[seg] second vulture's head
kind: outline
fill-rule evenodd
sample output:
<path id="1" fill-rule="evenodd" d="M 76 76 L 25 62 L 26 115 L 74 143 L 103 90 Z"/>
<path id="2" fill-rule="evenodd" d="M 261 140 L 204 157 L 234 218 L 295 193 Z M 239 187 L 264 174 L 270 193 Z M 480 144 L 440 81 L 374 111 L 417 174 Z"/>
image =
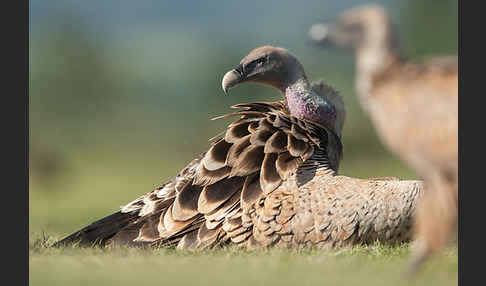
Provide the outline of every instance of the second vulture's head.
<path id="1" fill-rule="evenodd" d="M 284 92 L 286 88 L 296 82 L 297 80 L 305 78 L 305 74 L 302 66 L 295 56 L 284 48 L 269 46 L 261 46 L 253 50 L 245 57 L 241 60 L 239 65 L 232 70 L 226 73 L 222 81 L 223 92 L 227 93 L 229 89 L 243 82 L 254 82 L 269 85 Z"/>
<path id="2" fill-rule="evenodd" d="M 378 5 L 374 4 L 368 4 L 351 8 L 341 13 L 336 20 L 328 23 L 321 23 L 313 25 L 309 30 L 309 37 L 312 42 L 322 47 L 335 46 L 354 50 L 358 52 L 367 49 L 374 49 L 386 52 L 396 48 L 397 42 L 394 26 L 389 17 L 385 9 Z"/>

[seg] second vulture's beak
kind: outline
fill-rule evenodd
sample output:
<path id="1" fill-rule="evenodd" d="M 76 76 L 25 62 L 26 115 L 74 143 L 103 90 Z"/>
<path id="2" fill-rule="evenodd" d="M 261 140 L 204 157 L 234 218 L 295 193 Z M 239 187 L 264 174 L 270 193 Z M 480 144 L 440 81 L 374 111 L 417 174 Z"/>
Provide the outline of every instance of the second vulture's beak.
<path id="1" fill-rule="evenodd" d="M 318 46 L 325 47 L 330 46 L 331 42 L 331 34 L 333 31 L 333 25 L 331 24 L 326 24 L 321 23 L 311 26 L 311 27 L 308 32 L 308 35 L 310 42 Z"/>
<path id="2" fill-rule="evenodd" d="M 228 90 L 235 86 L 243 81 L 245 77 L 244 77 L 241 65 L 240 65 L 236 68 L 231 70 L 225 74 L 222 80 L 222 88 L 225 94 L 227 95 Z"/>

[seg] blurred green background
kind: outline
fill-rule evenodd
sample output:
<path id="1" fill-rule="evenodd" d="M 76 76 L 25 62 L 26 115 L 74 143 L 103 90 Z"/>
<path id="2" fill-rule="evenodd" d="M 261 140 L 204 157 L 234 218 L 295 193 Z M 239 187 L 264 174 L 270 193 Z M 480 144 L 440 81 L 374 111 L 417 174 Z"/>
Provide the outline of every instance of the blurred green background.
<path id="1" fill-rule="evenodd" d="M 317 21 L 332 19 L 341 11 L 364 1 L 235 1 L 187 1 L 65 0 L 30 0 L 29 84 L 30 98 L 29 225 L 31 234 L 46 231 L 58 237 L 81 227 L 94 220 L 110 213 L 172 177 L 196 155 L 208 148 L 208 140 L 228 124 L 228 120 L 210 121 L 211 117 L 228 112 L 231 105 L 255 100 L 278 100 L 280 95 L 270 88 L 249 84 L 233 89 L 230 96 L 224 96 L 220 83 L 223 75 L 254 47 L 267 44 L 285 47 L 298 56 L 310 79 L 323 79 L 342 93 L 348 112 L 343 134 L 344 154 L 340 174 L 357 177 L 394 176 L 413 179 L 415 174 L 381 145 L 369 121 L 357 104 L 354 92 L 354 63 L 350 54 L 335 50 L 319 50 L 307 42 L 307 29 Z M 397 25 L 403 52 L 413 59 L 421 59 L 434 55 L 457 54 L 458 1 L 410 0 L 406 1 L 379 1 L 390 13 Z"/>

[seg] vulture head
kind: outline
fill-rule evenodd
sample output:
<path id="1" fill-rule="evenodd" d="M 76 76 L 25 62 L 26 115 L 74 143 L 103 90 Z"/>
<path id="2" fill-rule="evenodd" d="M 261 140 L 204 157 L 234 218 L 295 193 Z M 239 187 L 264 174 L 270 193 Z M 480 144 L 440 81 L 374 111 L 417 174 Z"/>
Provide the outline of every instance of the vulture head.
<path id="1" fill-rule="evenodd" d="M 253 50 L 241 60 L 239 65 L 225 74 L 222 81 L 223 92 L 227 93 L 229 89 L 243 82 L 254 82 L 268 85 L 278 89 L 283 92 L 288 87 L 300 79 L 305 78 L 305 74 L 302 66 L 295 56 L 284 48 L 269 46 L 261 46 Z"/>
<path id="2" fill-rule="evenodd" d="M 394 26 L 385 9 L 378 5 L 374 4 L 368 4 L 351 8 L 341 13 L 336 20 L 328 23 L 319 23 L 312 26 L 309 30 L 309 37 L 312 42 L 322 47 L 326 47 L 335 46 L 359 51 L 365 49 L 381 49 L 384 51 L 396 48 L 397 42 Z"/>
<path id="3" fill-rule="evenodd" d="M 301 119 L 306 119 L 320 124 L 326 126 L 332 126 L 333 131 L 340 137 L 345 117 L 345 109 L 340 95 L 331 87 L 322 82 L 309 83 L 305 74 L 303 66 L 294 55 L 284 48 L 269 46 L 261 46 L 251 51 L 248 55 L 243 58 L 237 66 L 225 74 L 222 81 L 222 89 L 227 94 L 228 90 L 237 85 L 246 82 L 253 82 L 268 85 L 277 89 L 282 93 L 286 101 L 287 107 L 292 116 Z"/>

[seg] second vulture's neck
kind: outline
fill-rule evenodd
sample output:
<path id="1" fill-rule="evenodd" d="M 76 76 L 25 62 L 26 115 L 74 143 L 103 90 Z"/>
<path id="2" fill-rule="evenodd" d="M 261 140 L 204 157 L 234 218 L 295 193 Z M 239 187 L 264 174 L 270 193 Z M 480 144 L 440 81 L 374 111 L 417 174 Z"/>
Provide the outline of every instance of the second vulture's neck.
<path id="1" fill-rule="evenodd" d="M 368 31 L 368 35 L 361 45 L 355 50 L 356 66 L 356 86 L 359 99 L 363 105 L 367 105 L 372 95 L 372 89 L 374 84 L 389 73 L 393 69 L 398 66 L 404 61 L 400 50 L 395 32 L 391 25 L 383 25 L 387 27 L 376 28 Z"/>

